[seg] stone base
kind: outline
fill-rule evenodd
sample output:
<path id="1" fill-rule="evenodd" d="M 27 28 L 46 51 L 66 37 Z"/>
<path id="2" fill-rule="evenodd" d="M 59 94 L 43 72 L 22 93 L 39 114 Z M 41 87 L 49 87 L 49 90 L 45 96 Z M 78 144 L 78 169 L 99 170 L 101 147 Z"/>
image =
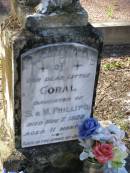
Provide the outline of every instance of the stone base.
<path id="1" fill-rule="evenodd" d="M 82 164 L 79 160 L 79 154 L 80 152 L 78 148 L 78 143 L 76 142 L 70 142 L 67 144 L 64 143 L 56 145 L 57 144 L 55 144 L 48 146 L 35 147 L 26 149 L 16 150 L 14 151 L 4 164 L 4 167 L 9 171 L 13 170 L 15 171 L 26 170 L 27 173 L 52 173 L 79 173 L 82 169 Z M 68 147 L 70 149 L 70 153 L 68 149 Z M 77 151 L 75 151 L 76 149 L 77 147 Z"/>
<path id="2" fill-rule="evenodd" d="M 102 39 L 97 31 L 89 24 L 85 26 L 81 26 L 80 27 L 78 23 L 76 26 L 67 27 L 44 28 L 41 29 L 40 32 L 38 30 L 34 33 L 27 30 L 22 30 L 17 32 L 11 31 L 6 27 L 2 32 L 6 36 L 2 39 L 4 43 L 6 39 L 6 46 L 8 45 L 10 48 L 12 53 L 7 57 L 12 60 L 13 64 L 12 68 L 14 73 L 14 104 L 14 117 L 12 117 L 12 122 L 14 119 L 15 123 L 14 129 L 15 133 L 14 135 L 15 139 L 14 147 L 18 150 L 12 151 L 10 157 L 5 158 L 4 166 L 7 170 L 11 171 L 16 171 L 24 169 L 29 173 L 79 173 L 82 169 L 82 164 L 79 159 L 79 155 L 81 151 L 81 147 L 79 145 L 78 141 L 72 141 L 59 143 L 55 144 L 32 147 L 24 149 L 21 148 L 21 106 L 21 54 L 25 53 L 26 51 L 39 46 L 57 43 L 78 43 L 90 46 L 96 49 L 100 52 L 102 47 Z M 97 67 L 99 69 L 100 62 Z M 35 31 L 34 25 L 32 27 Z M 67 21 L 71 20 L 66 18 Z M 41 20 L 45 17 L 41 17 L 43 18 L 38 20 Z M 94 99 L 93 104 L 94 106 Z"/>
<path id="3" fill-rule="evenodd" d="M 27 17 L 25 25 L 28 30 L 29 28 L 29 30 L 34 32 L 42 29 L 50 28 L 63 27 L 61 26 L 68 27 L 73 27 L 82 26 L 86 26 L 88 22 L 88 17 L 86 12 L 85 14 L 81 12 L 77 12 L 75 13 L 65 13 L 58 15 L 60 14 L 51 13 L 51 15 L 46 15 L 38 14 L 30 15 Z"/>

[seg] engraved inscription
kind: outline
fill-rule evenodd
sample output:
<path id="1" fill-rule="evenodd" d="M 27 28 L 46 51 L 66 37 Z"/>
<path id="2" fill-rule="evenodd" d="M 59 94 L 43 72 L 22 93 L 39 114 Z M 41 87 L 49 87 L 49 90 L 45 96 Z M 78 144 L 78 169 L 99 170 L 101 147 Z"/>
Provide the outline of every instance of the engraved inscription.
<path id="1" fill-rule="evenodd" d="M 22 66 L 21 79 L 22 77 L 22 123 L 21 128 L 22 134 L 22 147 L 27 147 L 65 141 L 74 140 L 78 138 L 78 126 L 86 117 L 90 116 L 92 105 L 93 93 L 95 81 L 98 54 L 96 50 L 92 48 L 80 44 L 70 43 L 65 43 L 61 44 L 55 44 L 41 47 L 33 49 L 23 54 L 21 58 Z"/>

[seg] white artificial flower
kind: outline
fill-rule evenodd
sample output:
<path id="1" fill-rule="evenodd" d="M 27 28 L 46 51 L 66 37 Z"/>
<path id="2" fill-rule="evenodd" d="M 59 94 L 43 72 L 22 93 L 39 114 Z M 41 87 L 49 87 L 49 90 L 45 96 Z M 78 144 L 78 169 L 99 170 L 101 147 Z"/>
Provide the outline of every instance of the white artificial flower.
<path id="1" fill-rule="evenodd" d="M 90 148 L 92 145 L 92 140 L 90 139 L 85 140 L 79 139 L 80 144 L 79 142 L 79 144 L 83 147 L 86 148 Z"/>
<path id="2" fill-rule="evenodd" d="M 125 136 L 125 132 L 115 125 L 113 124 L 112 124 L 108 126 L 108 129 L 111 133 L 116 135 L 118 139 L 123 139 Z"/>
<path id="3" fill-rule="evenodd" d="M 126 160 L 123 160 L 122 162 L 123 166 L 124 168 L 126 164 Z"/>
<path id="4" fill-rule="evenodd" d="M 127 150 L 127 148 L 123 142 L 122 142 L 118 144 L 119 149 L 123 151 L 124 152 L 128 151 Z"/>
<path id="5" fill-rule="evenodd" d="M 112 168 L 112 161 L 108 161 L 108 168 Z"/>
<path id="6" fill-rule="evenodd" d="M 102 141 L 110 141 L 111 139 L 111 135 L 101 134 L 95 134 L 97 135 L 93 135 L 92 138 L 93 140 Z"/>
<path id="7" fill-rule="evenodd" d="M 96 133 L 102 133 L 104 128 L 100 126 L 96 131 Z"/>
<path id="8" fill-rule="evenodd" d="M 126 148 L 124 141 L 123 143 L 122 139 L 117 136 L 118 135 L 112 134 L 112 137 L 110 141 L 111 141 L 114 146 L 119 148 L 120 149 L 125 152 L 127 151 L 127 146 Z"/>
<path id="9" fill-rule="evenodd" d="M 111 124 L 112 124 L 112 122 L 108 120 L 104 120 L 106 121 L 99 121 L 102 127 L 106 128 L 107 127 Z"/>
<path id="10" fill-rule="evenodd" d="M 118 173 L 128 173 L 128 172 L 125 167 L 120 168 L 118 169 Z"/>
<path id="11" fill-rule="evenodd" d="M 82 161 L 88 158 L 89 157 L 89 153 L 83 151 L 80 155 L 80 160 Z"/>
<path id="12" fill-rule="evenodd" d="M 94 158 L 95 156 L 92 151 L 89 151 L 89 157 Z"/>
<path id="13" fill-rule="evenodd" d="M 94 140 L 103 141 L 111 141 L 112 139 L 112 135 L 108 129 L 106 128 L 102 128 L 102 127 L 98 129 L 100 130 L 96 132 L 98 133 L 94 135 L 92 135 L 92 139 Z"/>

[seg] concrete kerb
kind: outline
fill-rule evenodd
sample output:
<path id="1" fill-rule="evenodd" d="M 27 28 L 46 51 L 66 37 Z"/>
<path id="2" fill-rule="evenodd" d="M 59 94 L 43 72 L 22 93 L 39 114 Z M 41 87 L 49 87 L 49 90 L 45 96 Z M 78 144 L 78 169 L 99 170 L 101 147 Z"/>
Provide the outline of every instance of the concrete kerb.
<path id="1" fill-rule="evenodd" d="M 91 24 L 102 32 L 104 37 L 104 45 L 108 45 L 115 44 L 117 45 L 122 44 L 130 44 L 130 22 L 126 22 L 122 21 L 123 22 L 105 22 L 95 23 L 91 22 Z"/>
<path id="2" fill-rule="evenodd" d="M 101 32 L 102 32 L 103 36 L 104 47 L 103 48 L 103 56 L 108 57 L 126 56 L 130 56 L 130 21 L 128 22 L 123 21 L 121 22 L 101 22 L 97 23 L 91 22 L 90 23 L 95 27 Z"/>

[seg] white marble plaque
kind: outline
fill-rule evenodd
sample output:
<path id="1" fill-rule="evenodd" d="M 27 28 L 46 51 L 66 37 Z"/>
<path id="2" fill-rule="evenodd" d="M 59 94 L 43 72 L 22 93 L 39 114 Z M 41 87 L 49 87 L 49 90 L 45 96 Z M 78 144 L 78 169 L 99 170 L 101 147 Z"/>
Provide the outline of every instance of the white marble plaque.
<path id="1" fill-rule="evenodd" d="M 31 50 L 23 54 L 21 58 L 22 65 L 21 68 L 21 74 L 22 82 L 21 80 L 22 100 L 22 122 L 21 126 L 22 138 L 22 147 L 27 147 L 40 145 L 60 142 L 65 141 L 74 140 L 78 138 L 78 126 L 85 118 L 90 116 L 92 104 L 93 95 L 95 80 L 98 55 L 97 50 L 80 44 L 70 43 L 64 43 L 62 44 L 54 44 L 52 45 L 39 47 Z"/>

